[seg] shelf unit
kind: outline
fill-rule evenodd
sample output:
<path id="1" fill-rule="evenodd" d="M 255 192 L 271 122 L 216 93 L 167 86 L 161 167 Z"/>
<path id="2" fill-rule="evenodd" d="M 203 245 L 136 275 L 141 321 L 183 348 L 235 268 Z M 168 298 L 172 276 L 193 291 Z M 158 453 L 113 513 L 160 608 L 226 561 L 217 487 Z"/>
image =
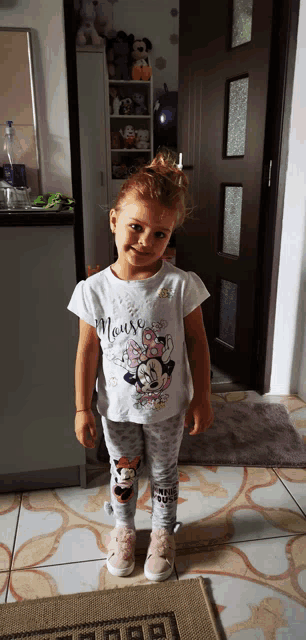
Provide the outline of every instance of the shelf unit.
<path id="1" fill-rule="evenodd" d="M 107 60 L 105 66 L 107 75 L 106 80 L 107 92 L 105 92 L 105 110 L 106 120 L 109 124 L 107 135 L 107 155 L 111 159 L 108 179 L 110 202 L 111 206 L 124 181 L 128 177 L 129 173 L 121 178 L 114 178 L 112 167 L 114 162 L 122 163 L 127 162 L 134 157 L 141 157 L 145 159 L 145 163 L 150 162 L 154 156 L 153 104 L 153 79 L 152 74 L 149 81 L 139 80 L 118 80 L 109 78 L 108 73 Z M 110 98 L 109 89 L 113 87 L 117 88 L 120 93 L 120 99 L 127 97 L 131 97 L 133 93 L 141 93 L 145 95 L 145 104 L 148 110 L 148 114 L 144 115 L 131 114 L 129 115 L 117 115 L 110 113 Z M 127 124 L 131 124 L 136 130 L 144 128 L 149 130 L 149 149 L 125 148 L 111 148 L 111 132 L 117 132 L 124 129 Z M 149 58 L 148 62 L 151 67 Z"/>

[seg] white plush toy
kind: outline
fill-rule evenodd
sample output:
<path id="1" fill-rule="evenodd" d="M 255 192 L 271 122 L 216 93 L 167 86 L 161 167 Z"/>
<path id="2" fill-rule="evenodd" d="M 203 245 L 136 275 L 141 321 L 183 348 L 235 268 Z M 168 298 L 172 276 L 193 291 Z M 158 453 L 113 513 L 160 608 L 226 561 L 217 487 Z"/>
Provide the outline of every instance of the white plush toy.
<path id="1" fill-rule="evenodd" d="M 119 115 L 119 112 L 121 104 L 121 100 L 116 96 L 113 101 L 113 111 L 114 115 Z"/>
<path id="2" fill-rule="evenodd" d="M 150 146 L 149 139 L 149 131 L 145 129 L 140 129 L 136 131 L 136 143 L 135 145 L 137 149 L 146 149 Z"/>
<path id="3" fill-rule="evenodd" d="M 98 45 L 103 46 L 104 42 L 103 36 L 105 31 L 106 26 L 108 23 L 108 18 L 101 13 L 102 7 L 101 3 L 97 2 L 95 7 L 93 0 L 81 0 L 79 13 L 81 20 L 81 25 L 77 32 L 76 43 L 79 46 L 83 46 L 87 44 Z M 98 31 L 102 36 L 101 38 L 98 34 Z"/>
<path id="4" fill-rule="evenodd" d="M 126 125 L 124 130 L 123 132 L 120 128 L 120 132 L 124 140 L 124 148 L 134 148 L 135 144 L 136 137 L 136 133 L 134 127 L 131 125 Z"/>

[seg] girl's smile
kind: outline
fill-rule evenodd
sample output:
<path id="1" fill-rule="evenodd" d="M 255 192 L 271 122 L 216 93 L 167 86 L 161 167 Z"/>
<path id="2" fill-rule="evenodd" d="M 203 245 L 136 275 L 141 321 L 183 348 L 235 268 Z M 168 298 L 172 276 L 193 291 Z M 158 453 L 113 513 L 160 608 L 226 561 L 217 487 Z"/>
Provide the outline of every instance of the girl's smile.
<path id="1" fill-rule="evenodd" d="M 146 252 L 145 254 L 143 251 L 139 251 L 139 250 L 133 247 L 132 248 L 138 255 L 142 256 L 146 256 L 150 255 L 150 254 Z"/>

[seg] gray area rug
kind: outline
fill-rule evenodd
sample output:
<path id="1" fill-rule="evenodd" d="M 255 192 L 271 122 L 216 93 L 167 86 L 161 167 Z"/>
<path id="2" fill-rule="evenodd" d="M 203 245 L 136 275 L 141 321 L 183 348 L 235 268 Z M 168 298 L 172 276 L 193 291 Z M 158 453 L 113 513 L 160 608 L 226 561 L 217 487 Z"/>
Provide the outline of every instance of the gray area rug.
<path id="1" fill-rule="evenodd" d="M 191 437 L 185 428 L 178 461 L 182 464 L 198 464 L 202 466 L 233 466 L 306 468 L 306 445 L 291 421 L 289 412 L 285 406 L 278 404 L 241 402 L 221 403 L 212 400 L 215 418 L 212 427 L 205 432 Z M 96 455 L 101 462 L 110 462 L 103 435 Z"/>

